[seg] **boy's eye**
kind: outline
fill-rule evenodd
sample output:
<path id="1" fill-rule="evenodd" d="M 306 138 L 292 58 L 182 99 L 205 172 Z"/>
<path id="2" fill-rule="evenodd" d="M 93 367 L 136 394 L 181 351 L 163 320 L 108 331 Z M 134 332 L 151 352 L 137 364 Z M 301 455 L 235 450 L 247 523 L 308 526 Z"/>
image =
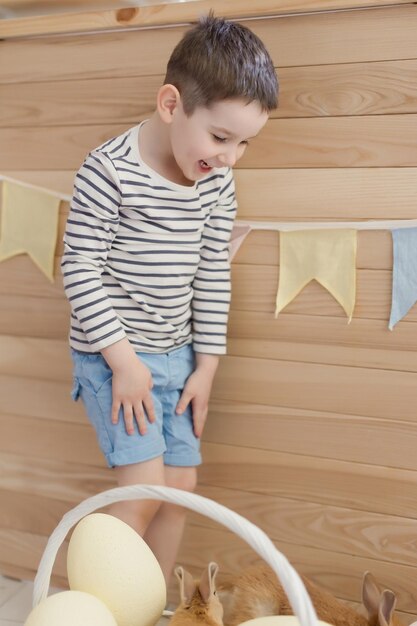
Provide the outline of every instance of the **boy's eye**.
<path id="1" fill-rule="evenodd" d="M 218 142 L 223 143 L 227 142 L 228 139 L 227 138 L 218 136 L 214 134 L 212 134 L 213 138 Z M 244 140 L 240 142 L 240 145 L 244 145 L 245 146 L 249 145 L 249 141 L 245 140 Z"/>
<path id="2" fill-rule="evenodd" d="M 217 136 L 217 135 L 214 134 L 212 135 L 216 142 L 217 141 L 223 143 L 228 140 L 226 138 Z"/>

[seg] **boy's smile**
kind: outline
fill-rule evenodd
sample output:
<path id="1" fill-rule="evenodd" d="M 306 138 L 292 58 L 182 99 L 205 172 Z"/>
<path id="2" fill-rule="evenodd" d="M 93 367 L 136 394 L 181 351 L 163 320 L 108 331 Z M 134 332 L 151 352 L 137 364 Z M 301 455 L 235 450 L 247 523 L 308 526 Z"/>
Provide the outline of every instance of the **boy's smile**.
<path id="1" fill-rule="evenodd" d="M 173 158 L 177 166 L 187 180 L 194 182 L 208 175 L 214 168 L 233 167 L 243 154 L 250 139 L 256 136 L 265 124 L 268 118 L 268 113 L 262 110 L 258 102 L 247 103 L 240 99 L 230 99 L 215 103 L 209 107 L 198 107 L 189 117 L 185 113 L 180 100 L 172 113 L 172 121 L 169 127 L 170 144 Z"/>

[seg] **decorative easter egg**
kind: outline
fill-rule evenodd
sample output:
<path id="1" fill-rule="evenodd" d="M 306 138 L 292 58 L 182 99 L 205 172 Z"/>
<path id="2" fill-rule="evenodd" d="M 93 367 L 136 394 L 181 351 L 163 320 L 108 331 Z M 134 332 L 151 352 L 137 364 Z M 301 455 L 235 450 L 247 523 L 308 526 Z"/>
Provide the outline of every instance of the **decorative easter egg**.
<path id="1" fill-rule="evenodd" d="M 34 608 L 25 622 L 25 626 L 66 626 L 117 626 L 117 621 L 105 604 L 97 598 L 89 594 L 78 591 L 65 591 L 49 596 Z"/>
<path id="2" fill-rule="evenodd" d="M 106 604 L 115 618 L 118 626 L 154 626 L 162 614 L 166 601 L 166 586 L 162 571 L 156 558 L 144 540 L 128 525 L 114 516 L 99 513 L 89 515 L 82 519 L 75 528 L 69 543 L 67 558 L 67 571 L 70 588 L 92 594 Z"/>
<path id="3" fill-rule="evenodd" d="M 297 617 L 293 616 L 266 616 L 243 622 L 238 626 L 300 626 L 300 623 Z M 318 626 L 333 626 L 329 624 L 322 621 L 317 621 Z"/>

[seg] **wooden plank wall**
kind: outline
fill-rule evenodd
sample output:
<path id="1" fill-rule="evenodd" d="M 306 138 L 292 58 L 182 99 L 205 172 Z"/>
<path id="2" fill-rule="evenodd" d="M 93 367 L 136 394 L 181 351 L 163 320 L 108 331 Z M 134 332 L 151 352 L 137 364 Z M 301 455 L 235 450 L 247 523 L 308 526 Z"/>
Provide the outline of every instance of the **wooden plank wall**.
<path id="1" fill-rule="evenodd" d="M 198 491 L 242 513 L 265 530 L 301 573 L 307 573 L 345 600 L 358 602 L 362 573 L 368 569 L 398 594 L 398 606 L 407 623 L 417 614 L 416 518 L 417 510 L 417 358 L 417 308 L 392 332 L 387 330 L 391 292 L 392 253 L 389 232 L 377 231 L 359 233 L 357 309 L 350 327 L 335 300 L 317 284 L 310 284 L 276 321 L 273 315 L 279 268 L 278 233 L 256 231 L 249 236 L 234 262 L 228 356 L 222 360 L 203 444 L 205 461 L 200 471 Z M 236 169 L 240 219 L 323 221 L 416 218 L 417 186 L 417 6 L 402 3 L 397 6 L 251 20 L 247 23 L 265 41 L 278 67 L 282 86 L 281 105 Z M 60 243 L 56 255 L 57 278 L 51 286 L 24 255 L 0 264 L 0 572 L 32 578 L 47 538 L 65 510 L 89 495 L 114 485 L 80 407 L 69 399 L 71 371 L 67 347 L 68 310 L 59 276 Z M 70 193 L 73 175 L 88 150 L 148 116 L 170 51 L 185 30 L 181 25 L 171 29 L 117 32 L 1 41 L 0 46 L 0 171 L 16 178 Z M 253 551 L 222 527 L 191 514 L 179 560 L 197 570 L 209 559 L 218 560 L 225 571 L 234 571 L 257 558 Z M 55 568 L 55 581 L 66 583 L 63 554 Z M 61 204 L 61 236 L 68 207 Z"/>

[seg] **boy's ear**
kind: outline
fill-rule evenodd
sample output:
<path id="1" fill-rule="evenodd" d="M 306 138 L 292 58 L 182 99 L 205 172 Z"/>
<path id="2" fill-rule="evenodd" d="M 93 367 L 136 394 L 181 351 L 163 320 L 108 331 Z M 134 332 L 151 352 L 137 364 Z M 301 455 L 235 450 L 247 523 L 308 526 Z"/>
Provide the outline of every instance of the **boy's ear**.
<path id="1" fill-rule="evenodd" d="M 158 90 L 157 97 L 157 109 L 162 120 L 166 123 L 171 123 L 175 109 L 181 104 L 181 97 L 177 88 L 171 84 L 165 84 Z"/>

